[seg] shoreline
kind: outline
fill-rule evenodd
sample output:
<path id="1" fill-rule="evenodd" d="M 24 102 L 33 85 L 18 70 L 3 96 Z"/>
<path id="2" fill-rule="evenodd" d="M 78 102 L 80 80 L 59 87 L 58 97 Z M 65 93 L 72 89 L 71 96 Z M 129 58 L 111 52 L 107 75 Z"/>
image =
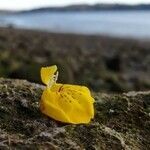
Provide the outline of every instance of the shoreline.
<path id="1" fill-rule="evenodd" d="M 60 32 L 54 31 L 50 31 L 42 29 L 34 29 L 28 28 L 18 27 L 14 27 L 13 25 L 9 27 L 9 25 L 7 26 L 0 26 L 0 31 L 3 30 L 13 30 L 17 32 L 19 31 L 23 31 L 35 33 L 46 34 L 52 35 L 67 36 L 76 36 L 76 37 L 80 36 L 85 37 L 100 38 L 104 38 L 120 40 L 125 40 L 140 41 L 150 41 L 150 37 L 143 37 L 127 36 L 122 36 L 110 34 L 92 33 L 94 34 L 90 33 L 83 33 L 75 32 L 71 32 L 67 31 L 69 32 L 61 31 Z"/>
<path id="2" fill-rule="evenodd" d="M 143 40 L 119 38 L 115 37 L 101 36 L 94 35 L 92 36 L 56 33 L 51 33 L 32 30 L 8 28 L 0 28 L 0 77 L 16 78 L 25 79 L 34 82 L 41 83 L 39 73 L 41 66 L 48 66 L 54 64 L 58 65 L 60 71 L 60 75 L 59 82 L 65 83 L 86 85 L 90 88 L 95 91 L 123 92 L 126 92 L 132 90 L 150 90 L 150 82 L 149 78 L 150 74 L 150 64 L 149 60 L 150 48 L 150 44 L 149 40 Z"/>

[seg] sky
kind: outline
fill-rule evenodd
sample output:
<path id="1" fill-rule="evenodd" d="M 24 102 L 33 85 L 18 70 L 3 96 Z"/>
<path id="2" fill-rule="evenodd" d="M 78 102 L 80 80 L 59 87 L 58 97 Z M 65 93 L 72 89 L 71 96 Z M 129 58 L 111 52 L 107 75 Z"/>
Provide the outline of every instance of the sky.
<path id="1" fill-rule="evenodd" d="M 99 3 L 118 3 L 133 4 L 146 3 L 150 3 L 150 0 L 0 0 L 0 9 L 5 10 L 18 10 L 29 9 L 41 7 L 56 6 L 61 6 L 73 4 L 79 4 L 86 3 L 90 4 Z"/>

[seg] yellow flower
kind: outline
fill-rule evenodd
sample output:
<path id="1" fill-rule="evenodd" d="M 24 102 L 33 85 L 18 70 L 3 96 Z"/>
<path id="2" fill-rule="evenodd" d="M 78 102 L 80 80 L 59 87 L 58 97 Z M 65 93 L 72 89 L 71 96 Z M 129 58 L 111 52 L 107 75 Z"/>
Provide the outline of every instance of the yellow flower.
<path id="1" fill-rule="evenodd" d="M 46 115 L 58 121 L 60 121 L 66 123 L 78 124 L 83 123 L 89 123 L 92 118 L 94 118 L 94 105 L 93 107 L 94 100 L 91 96 L 91 94 L 88 88 L 84 86 L 65 84 L 57 84 L 56 81 L 58 77 L 57 67 L 55 64 L 54 66 L 46 67 L 41 68 L 41 78 L 43 83 L 47 86 L 42 95 L 40 103 L 40 110 Z"/>

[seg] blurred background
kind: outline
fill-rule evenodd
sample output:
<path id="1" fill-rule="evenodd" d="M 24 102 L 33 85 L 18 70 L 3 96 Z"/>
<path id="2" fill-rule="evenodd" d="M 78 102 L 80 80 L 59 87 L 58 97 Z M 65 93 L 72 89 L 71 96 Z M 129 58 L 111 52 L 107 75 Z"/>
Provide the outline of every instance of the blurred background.
<path id="1" fill-rule="evenodd" d="M 40 76 L 40 68 L 43 66 L 47 66 L 55 64 L 59 66 L 59 82 L 65 83 L 82 84 L 88 86 L 92 91 L 115 92 L 124 92 L 134 90 L 150 90 L 150 0 L 84 0 L 35 0 L 26 0 L 22 1 L 18 0 L 0 0 L 0 77 L 14 78 L 21 79 L 25 79 L 32 82 L 41 83 Z"/>

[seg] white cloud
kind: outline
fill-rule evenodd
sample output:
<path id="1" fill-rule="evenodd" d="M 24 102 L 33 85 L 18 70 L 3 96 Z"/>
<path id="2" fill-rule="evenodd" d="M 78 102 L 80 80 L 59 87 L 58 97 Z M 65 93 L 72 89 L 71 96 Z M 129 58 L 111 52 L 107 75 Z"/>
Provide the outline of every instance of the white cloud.
<path id="1" fill-rule="evenodd" d="M 18 9 L 16 10 L 23 9 L 28 9 L 36 7 L 40 7 L 55 6 L 59 6 L 72 4 L 75 3 L 73 4 L 84 3 L 91 3 L 89 4 L 98 3 L 128 3 L 132 4 L 143 3 L 150 3 L 150 0 L 0 0 L 0 9 Z"/>

